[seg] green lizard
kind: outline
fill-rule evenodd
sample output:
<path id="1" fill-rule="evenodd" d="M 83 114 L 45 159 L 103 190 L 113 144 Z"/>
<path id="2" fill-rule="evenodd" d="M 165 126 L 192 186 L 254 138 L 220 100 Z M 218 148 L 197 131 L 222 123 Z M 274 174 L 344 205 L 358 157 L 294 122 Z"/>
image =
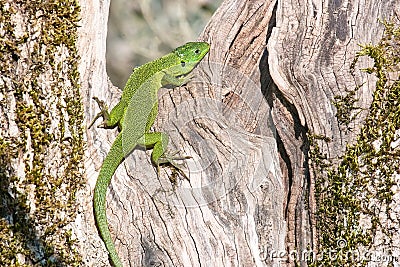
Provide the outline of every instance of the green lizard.
<path id="1" fill-rule="evenodd" d="M 158 112 L 157 92 L 162 86 L 167 85 L 179 86 L 187 82 L 190 73 L 209 51 L 209 44 L 204 42 L 190 42 L 177 48 L 170 53 L 158 59 L 136 68 L 126 83 L 122 96 L 119 102 L 109 113 L 104 102 L 95 97 L 94 98 L 101 108 L 101 112 L 95 117 L 89 129 L 99 117 L 103 117 L 102 128 L 113 128 L 117 125 L 120 131 L 102 164 L 94 191 L 94 211 L 98 229 L 107 249 L 112 263 L 117 267 L 122 267 L 121 261 L 117 253 L 109 231 L 106 215 L 106 192 L 114 173 L 125 157 L 138 146 L 153 147 L 151 160 L 158 168 L 161 163 L 171 163 L 175 168 L 174 158 L 165 154 L 168 142 L 168 135 L 160 132 L 149 132 L 154 122 Z"/>

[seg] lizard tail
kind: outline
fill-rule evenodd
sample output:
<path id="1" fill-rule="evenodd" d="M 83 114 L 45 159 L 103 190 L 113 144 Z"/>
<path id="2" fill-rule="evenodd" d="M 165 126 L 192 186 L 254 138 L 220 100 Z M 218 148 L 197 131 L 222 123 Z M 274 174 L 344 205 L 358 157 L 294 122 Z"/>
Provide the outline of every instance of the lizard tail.
<path id="1" fill-rule="evenodd" d="M 118 255 L 116 250 L 109 230 L 108 225 L 106 214 L 106 197 L 107 189 L 111 181 L 112 177 L 120 163 L 122 162 L 124 157 L 122 149 L 122 133 L 119 133 L 112 146 L 104 161 L 100 170 L 99 176 L 97 180 L 94 192 L 94 210 L 95 216 L 97 223 L 98 229 L 109 253 L 109 256 L 112 262 L 115 267 L 122 267 L 122 263 Z"/>

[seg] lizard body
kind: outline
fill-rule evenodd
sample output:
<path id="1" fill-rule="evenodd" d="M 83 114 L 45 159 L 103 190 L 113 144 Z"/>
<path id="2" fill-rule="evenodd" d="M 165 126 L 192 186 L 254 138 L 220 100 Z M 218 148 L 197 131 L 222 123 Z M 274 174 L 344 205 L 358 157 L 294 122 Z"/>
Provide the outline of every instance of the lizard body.
<path id="1" fill-rule="evenodd" d="M 102 164 L 94 191 L 94 212 L 99 231 L 108 251 L 111 261 L 115 267 L 122 267 L 122 263 L 116 251 L 108 226 L 106 214 L 106 193 L 113 175 L 126 156 L 138 146 L 153 147 L 151 158 L 152 162 L 158 167 L 162 163 L 170 162 L 173 166 L 172 158 L 165 154 L 168 142 L 168 135 L 160 132 L 149 132 L 154 122 L 158 111 L 157 92 L 163 85 L 172 85 L 176 86 L 184 84 L 187 80 L 187 76 L 209 51 L 209 44 L 202 42 L 191 42 L 177 48 L 167 55 L 136 68 L 128 80 L 123 91 L 120 101 L 109 113 L 104 102 L 94 98 L 102 109 L 89 127 L 91 127 L 97 118 L 103 117 L 103 127 L 108 128 L 118 127 L 120 131 Z"/>

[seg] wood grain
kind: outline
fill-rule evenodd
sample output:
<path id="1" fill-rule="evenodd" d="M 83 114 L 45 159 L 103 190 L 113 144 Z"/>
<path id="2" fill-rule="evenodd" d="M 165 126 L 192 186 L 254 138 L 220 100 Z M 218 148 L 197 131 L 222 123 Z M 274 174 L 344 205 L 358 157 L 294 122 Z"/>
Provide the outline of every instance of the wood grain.
<path id="1" fill-rule="evenodd" d="M 376 42 L 382 37 L 383 28 L 376 19 L 396 16 L 397 1 L 252 1 L 226 0 L 219 8 L 199 38 L 212 44 L 210 53 L 195 71 L 192 81 L 185 86 L 171 90 L 166 88 L 161 89 L 159 95 L 160 111 L 154 129 L 167 132 L 171 137 L 170 150 L 193 157 L 185 162 L 185 171 L 190 177 L 190 181 L 185 180 L 169 168 L 162 168 L 159 177 L 148 159 L 151 151 L 137 150 L 128 157 L 114 176 L 108 195 L 108 215 L 111 232 L 120 255 L 126 266 L 291 266 L 295 263 L 284 254 L 293 250 L 317 249 L 317 238 L 314 213 L 316 209 L 313 173 L 309 166 L 307 132 L 328 137 L 333 141 L 321 144 L 322 153 L 333 158 L 343 153 L 347 143 L 353 142 L 367 112 L 362 111 L 352 123 L 352 132 L 338 124 L 333 103 L 334 95 L 342 95 L 362 84 L 356 95 L 360 108 L 368 108 L 376 79 L 359 72 L 352 75 L 349 68 L 360 43 Z M 90 98 L 95 95 L 109 103 L 118 101 L 119 91 L 104 89 L 107 84 L 104 66 L 104 36 L 98 35 L 97 49 L 102 52 L 88 57 L 92 61 L 82 67 L 82 87 L 88 121 L 97 110 Z M 110 131 L 92 129 L 87 131 L 88 147 L 86 167 L 89 184 L 93 188 L 102 159 L 110 147 L 114 134 Z M 90 206 L 88 201 L 86 218 L 92 223 Z M 99 256 L 102 263 L 108 265 L 104 251 Z M 96 9 L 107 14 L 106 3 Z M 363 60 L 359 64 L 360 68 L 371 62 Z M 97 250 L 101 241 L 94 237 Z M 89 34 L 81 38 L 93 39 Z"/>

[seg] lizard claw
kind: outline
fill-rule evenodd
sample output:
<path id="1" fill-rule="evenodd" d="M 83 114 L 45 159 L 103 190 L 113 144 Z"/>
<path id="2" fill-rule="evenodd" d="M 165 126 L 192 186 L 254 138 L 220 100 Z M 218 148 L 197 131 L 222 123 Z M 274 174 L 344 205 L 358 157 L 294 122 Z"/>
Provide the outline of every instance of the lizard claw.
<path id="1" fill-rule="evenodd" d="M 103 117 L 103 122 L 99 125 L 96 127 L 101 128 L 106 128 L 106 121 L 107 121 L 109 117 L 108 108 L 104 101 L 103 101 L 96 97 L 93 97 L 93 100 L 95 100 L 101 110 L 95 117 L 90 124 L 88 128 L 90 129 L 98 118 Z"/>
<path id="2" fill-rule="evenodd" d="M 177 151 L 171 154 L 172 155 L 165 154 L 161 157 L 157 165 L 157 170 L 159 167 L 159 165 L 164 164 L 168 164 L 173 170 L 175 174 L 178 173 L 182 176 L 187 180 L 190 181 L 189 177 L 186 174 L 183 169 L 184 165 L 185 164 L 180 164 L 176 163 L 176 160 L 184 160 L 193 158 L 190 156 L 174 156 L 176 155 L 180 152 Z M 175 179 L 174 179 L 175 181 L 177 180 Z"/>

